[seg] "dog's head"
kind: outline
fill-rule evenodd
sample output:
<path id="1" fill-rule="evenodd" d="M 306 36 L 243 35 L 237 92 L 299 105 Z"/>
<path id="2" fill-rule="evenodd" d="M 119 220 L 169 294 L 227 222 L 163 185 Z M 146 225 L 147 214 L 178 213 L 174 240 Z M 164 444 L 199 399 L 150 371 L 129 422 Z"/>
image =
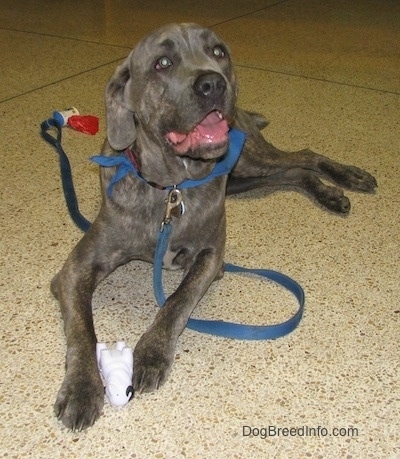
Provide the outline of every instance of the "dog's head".
<path id="1" fill-rule="evenodd" d="M 163 27 L 145 38 L 139 43 L 109 81 L 106 91 L 107 121 L 108 141 L 114 149 L 121 150 L 131 145 L 140 134 L 172 151 L 175 155 L 206 159 L 217 158 L 226 152 L 228 141 L 228 128 L 234 117 L 237 89 L 229 51 L 226 45 L 211 31 L 194 24 L 172 24 Z"/>

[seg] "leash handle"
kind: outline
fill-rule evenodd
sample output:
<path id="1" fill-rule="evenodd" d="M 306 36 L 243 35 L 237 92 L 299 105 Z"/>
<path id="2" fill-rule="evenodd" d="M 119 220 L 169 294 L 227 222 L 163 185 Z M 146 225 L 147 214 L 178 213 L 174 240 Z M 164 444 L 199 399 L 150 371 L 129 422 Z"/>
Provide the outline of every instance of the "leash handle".
<path id="1" fill-rule="evenodd" d="M 298 326 L 303 314 L 305 301 L 305 297 L 303 289 L 296 281 L 285 275 L 275 271 L 263 269 L 251 269 L 227 263 L 224 266 L 226 272 L 250 274 L 258 275 L 265 279 L 273 281 L 290 291 L 296 298 L 299 304 L 299 308 L 293 316 L 286 321 L 282 323 L 271 325 L 248 325 L 222 321 L 194 319 L 190 318 L 187 323 L 187 327 L 198 332 L 210 334 L 221 337 L 246 340 L 259 340 L 274 339 L 285 336 L 294 330 Z M 153 285 L 155 298 L 159 307 L 163 307 L 166 301 L 162 281 L 162 266 L 163 258 L 168 246 L 168 242 L 172 229 L 172 224 L 165 224 L 162 232 L 159 233 L 154 259 L 153 276 Z"/>
<path id="2" fill-rule="evenodd" d="M 53 118 L 51 118 L 41 123 L 41 135 L 47 142 L 55 148 L 59 156 L 59 160 L 62 184 L 64 195 L 68 210 L 74 223 L 82 230 L 85 232 L 90 228 L 91 224 L 80 212 L 76 195 L 73 183 L 71 167 L 68 158 L 61 145 L 62 132 L 61 125 Z M 49 132 L 52 128 L 57 131 L 56 137 L 52 136 Z"/>

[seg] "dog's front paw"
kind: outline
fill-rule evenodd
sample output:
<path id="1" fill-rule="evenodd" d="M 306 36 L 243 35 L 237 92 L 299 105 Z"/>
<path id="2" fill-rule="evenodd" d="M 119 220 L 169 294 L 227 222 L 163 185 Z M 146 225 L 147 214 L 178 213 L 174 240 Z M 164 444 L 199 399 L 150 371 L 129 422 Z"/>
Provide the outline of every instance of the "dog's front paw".
<path id="1" fill-rule="evenodd" d="M 158 389 L 166 381 L 173 363 L 175 350 L 175 345 L 169 341 L 164 342 L 160 339 L 156 340 L 151 340 L 151 333 L 147 331 L 141 338 L 137 344 L 134 351 L 134 369 L 133 384 L 135 392 L 141 393 L 146 392 L 151 392 Z"/>
<path id="2" fill-rule="evenodd" d="M 98 372 L 96 375 L 79 375 L 67 373 L 58 394 L 54 409 L 57 417 L 68 428 L 73 431 L 81 431 L 93 425 L 100 415 L 104 404 L 104 388 Z"/>

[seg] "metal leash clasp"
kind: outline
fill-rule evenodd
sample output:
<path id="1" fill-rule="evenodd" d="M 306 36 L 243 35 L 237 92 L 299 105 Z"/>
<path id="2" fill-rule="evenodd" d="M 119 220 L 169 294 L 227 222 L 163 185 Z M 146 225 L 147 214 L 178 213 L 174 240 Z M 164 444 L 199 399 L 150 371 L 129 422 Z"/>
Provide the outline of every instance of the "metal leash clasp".
<path id="1" fill-rule="evenodd" d="M 166 206 L 164 218 L 161 224 L 160 231 L 163 231 L 165 225 L 170 223 L 173 215 L 179 217 L 181 214 L 180 207 L 182 203 L 183 198 L 180 190 L 175 186 L 169 191 L 166 201 L 165 199 Z M 178 212 L 174 212 L 174 209 L 178 210 Z"/>

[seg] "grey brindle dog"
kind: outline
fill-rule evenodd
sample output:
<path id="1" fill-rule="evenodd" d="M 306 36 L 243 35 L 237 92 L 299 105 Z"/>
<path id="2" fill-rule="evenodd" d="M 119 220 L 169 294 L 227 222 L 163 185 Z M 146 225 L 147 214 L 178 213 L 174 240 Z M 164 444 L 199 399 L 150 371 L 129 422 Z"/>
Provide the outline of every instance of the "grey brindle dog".
<path id="1" fill-rule="evenodd" d="M 157 314 L 154 321 L 138 342 L 134 351 L 134 390 L 140 393 L 154 390 L 164 383 L 170 371 L 178 338 L 183 331 L 192 312 L 213 281 L 222 277 L 226 227 L 224 202 L 226 194 L 238 193 L 263 186 L 289 185 L 304 190 L 329 210 L 343 214 L 350 210 L 349 200 L 340 189 L 322 183 L 318 175 L 352 190 L 370 192 L 376 187 L 376 181 L 370 174 L 356 167 L 343 165 L 308 150 L 291 153 L 280 151 L 266 141 L 259 131 L 267 124 L 263 116 L 242 110 L 236 106 L 237 86 L 228 48 L 212 31 L 193 24 L 172 24 L 164 27 L 143 39 L 116 70 L 106 87 L 107 129 L 108 135 L 101 154 L 108 156 L 117 155 L 129 147 L 132 160 L 147 183 L 130 174 L 114 185 L 111 198 L 105 192 L 116 168 L 101 168 L 102 200 L 99 215 L 67 259 L 62 269 L 52 281 L 52 291 L 61 306 L 67 343 L 66 374 L 55 404 L 56 415 L 70 430 L 82 430 L 93 424 L 100 415 L 104 400 L 104 391 L 97 367 L 95 348 L 96 342 L 91 303 L 94 289 L 107 275 L 120 265 L 137 258 L 152 263 L 160 224 L 165 214 L 166 186 L 181 184 L 185 179 L 199 179 L 209 174 L 218 159 L 228 151 L 228 127 L 234 127 L 246 132 L 247 138 L 241 155 L 230 175 L 219 177 L 199 187 L 182 190 L 185 212 L 181 218 L 173 218 L 173 230 L 164 262 L 165 268 L 182 268 L 182 281 Z"/>

